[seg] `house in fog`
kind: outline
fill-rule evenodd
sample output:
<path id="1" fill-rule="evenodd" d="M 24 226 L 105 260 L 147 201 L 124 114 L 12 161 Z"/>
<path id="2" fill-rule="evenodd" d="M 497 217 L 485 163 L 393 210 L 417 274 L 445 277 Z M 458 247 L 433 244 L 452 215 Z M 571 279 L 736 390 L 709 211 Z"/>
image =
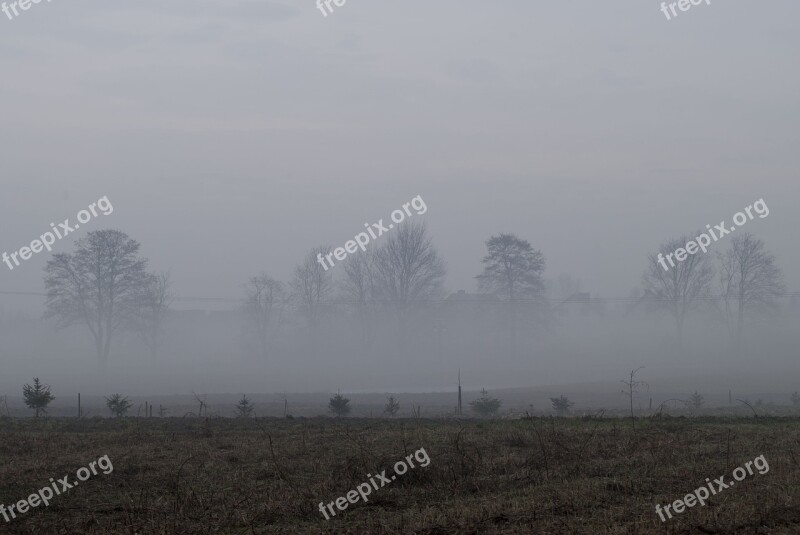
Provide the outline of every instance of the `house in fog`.
<path id="1" fill-rule="evenodd" d="M 580 292 L 572 295 L 563 301 L 554 305 L 554 310 L 559 317 L 582 317 L 596 315 L 605 315 L 607 304 L 604 298 L 592 298 L 590 292 Z"/>

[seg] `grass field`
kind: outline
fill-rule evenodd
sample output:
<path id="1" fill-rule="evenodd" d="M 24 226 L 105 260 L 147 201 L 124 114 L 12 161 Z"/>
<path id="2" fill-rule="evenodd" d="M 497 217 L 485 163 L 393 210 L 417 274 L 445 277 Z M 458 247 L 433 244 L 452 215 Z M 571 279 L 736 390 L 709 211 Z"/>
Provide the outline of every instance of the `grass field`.
<path id="1" fill-rule="evenodd" d="M 800 533 L 800 418 L 665 418 L 637 419 L 635 432 L 627 419 L 547 418 L 507 421 L 399 420 L 310 418 L 241 420 L 217 418 L 113 419 L 4 419 L 0 419 L 0 499 L 7 507 L 68 474 L 72 482 L 78 469 L 107 454 L 114 467 L 109 475 L 100 473 L 52 500 L 48 508 L 39 506 L 6 523 L 0 516 L 0 532 L 35 534 L 109 533 L 146 534 L 377 533 L 559 533 Z M 761 455 L 768 459 L 769 472 L 756 473 L 711 497 L 706 507 L 696 505 L 662 524 L 654 505 L 672 503 L 723 474 L 727 483 L 734 469 Z M 382 470 L 391 475 L 393 464 L 423 447 L 431 459 L 427 468 L 418 466 L 372 494 L 326 521 L 317 504 L 332 502 Z"/>

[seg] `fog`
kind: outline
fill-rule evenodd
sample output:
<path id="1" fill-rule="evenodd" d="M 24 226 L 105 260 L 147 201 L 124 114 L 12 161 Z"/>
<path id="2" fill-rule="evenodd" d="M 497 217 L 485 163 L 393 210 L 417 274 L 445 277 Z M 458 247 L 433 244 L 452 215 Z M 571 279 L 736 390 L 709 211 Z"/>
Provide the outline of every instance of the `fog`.
<path id="1" fill-rule="evenodd" d="M 11 269 L 0 263 L 0 395 L 18 396 L 24 383 L 40 376 L 58 395 L 146 395 L 297 392 L 453 392 L 459 375 L 466 390 L 547 387 L 617 393 L 620 379 L 639 366 L 655 397 L 700 390 L 721 403 L 731 388 L 745 395 L 783 401 L 800 383 L 797 349 L 800 339 L 800 253 L 797 246 L 799 92 L 797 2 L 778 0 L 762 5 L 736 0 L 703 4 L 666 21 L 657 2 L 463 2 L 347 2 L 324 17 L 313 2 L 213 0 L 120 3 L 57 0 L 34 5 L 12 20 L 0 14 L 0 95 L 4 104 L 0 129 L 0 252 L 14 253 L 104 197 L 112 207 Z M 113 333 L 107 366 L 101 365 L 91 332 L 84 323 L 61 329 L 46 313 L 45 267 L 61 253 L 75 253 L 78 240 L 112 228 L 138 242 L 149 272 L 170 272 L 172 299 L 155 356 L 128 325 Z M 689 259 L 706 258 L 715 274 L 690 302 L 680 336 L 668 301 L 649 294 L 642 275 L 668 240 L 693 237 L 761 200 L 769 209 Z M 348 266 L 374 255 L 408 229 L 422 227 L 445 271 L 436 284 L 419 283 L 399 301 L 387 271 L 403 264 L 387 258 L 376 276 L 380 287 L 359 303 L 346 286 Z M 511 233 L 543 254 L 542 287 L 517 303 L 478 285 L 489 238 Z M 751 298 L 741 329 L 724 299 L 723 255 L 746 233 L 759 241 L 780 272 L 781 293 Z M 321 273 L 332 281 L 311 315 L 291 282 L 312 248 L 336 249 L 418 196 L 426 210 L 408 210 L 401 223 Z M 272 312 L 262 348 L 246 305 L 248 280 L 263 273 L 282 284 L 286 294 Z"/>

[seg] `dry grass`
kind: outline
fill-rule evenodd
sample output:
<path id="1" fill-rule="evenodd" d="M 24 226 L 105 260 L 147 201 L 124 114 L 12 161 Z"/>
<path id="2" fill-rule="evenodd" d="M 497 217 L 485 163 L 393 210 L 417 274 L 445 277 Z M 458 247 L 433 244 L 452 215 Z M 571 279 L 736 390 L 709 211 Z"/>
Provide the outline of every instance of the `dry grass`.
<path id="1" fill-rule="evenodd" d="M 639 420 L 634 434 L 626 421 L 614 419 L 541 419 L 510 421 L 485 421 L 281 419 L 177 419 L 0 420 L 0 499 L 5 505 L 21 499 L 47 484 L 50 478 L 61 478 L 107 453 L 114 464 L 113 474 L 96 476 L 54 500 L 48 508 L 39 507 L 2 526 L 7 533 L 250 534 L 273 533 L 535 533 L 540 534 L 663 533 L 800 533 L 798 471 L 800 427 L 799 419 L 698 419 L 670 418 Z M 320 501 L 330 502 L 381 471 L 423 446 L 432 460 L 427 468 L 418 467 L 372 494 L 368 503 L 352 505 L 327 522 L 316 508 Z M 707 507 L 696 506 L 662 524 L 654 510 L 655 503 L 672 503 L 712 478 L 725 474 L 727 482 L 733 469 L 764 453 L 771 471 L 755 475 L 713 497 Z"/>

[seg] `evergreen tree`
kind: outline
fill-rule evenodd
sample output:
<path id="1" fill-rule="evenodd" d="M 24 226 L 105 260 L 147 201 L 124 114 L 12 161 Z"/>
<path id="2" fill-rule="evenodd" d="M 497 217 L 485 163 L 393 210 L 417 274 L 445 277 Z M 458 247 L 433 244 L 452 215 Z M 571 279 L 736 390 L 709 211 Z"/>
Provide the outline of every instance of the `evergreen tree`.
<path id="1" fill-rule="evenodd" d="M 689 397 L 689 403 L 692 408 L 696 409 L 700 409 L 704 404 L 704 397 L 696 391 Z"/>
<path id="2" fill-rule="evenodd" d="M 35 417 L 38 418 L 40 414 L 46 414 L 49 403 L 56 398 L 50 392 L 50 386 L 41 384 L 39 378 L 34 378 L 34 386 L 26 384 L 23 388 L 23 395 L 25 404 L 31 409 L 35 411 Z"/>
<path id="3" fill-rule="evenodd" d="M 344 397 L 339 393 L 337 391 L 337 395 L 331 398 L 329 402 L 329 410 L 334 413 L 339 417 L 346 415 L 350 413 L 351 407 L 348 405 L 350 401 L 349 399 Z"/>
<path id="4" fill-rule="evenodd" d="M 550 398 L 553 408 L 559 415 L 563 415 L 569 413 L 570 409 L 574 404 L 574 402 L 570 401 L 568 397 L 562 395 L 557 398 Z"/>
<path id="5" fill-rule="evenodd" d="M 246 418 L 250 417 L 254 409 L 253 405 L 247 396 L 243 394 L 242 399 L 237 403 L 236 407 L 236 411 L 237 417 Z"/>
<path id="6" fill-rule="evenodd" d="M 389 416 L 394 417 L 399 410 L 400 406 L 393 396 L 389 396 L 386 404 L 384 409 L 384 413 L 388 414 Z"/>
<path id="7" fill-rule="evenodd" d="M 489 416 L 495 414 L 499 409 L 502 403 L 499 399 L 490 397 L 485 389 L 482 389 L 480 398 L 469 403 L 472 409 L 472 410 L 482 416 Z"/>

